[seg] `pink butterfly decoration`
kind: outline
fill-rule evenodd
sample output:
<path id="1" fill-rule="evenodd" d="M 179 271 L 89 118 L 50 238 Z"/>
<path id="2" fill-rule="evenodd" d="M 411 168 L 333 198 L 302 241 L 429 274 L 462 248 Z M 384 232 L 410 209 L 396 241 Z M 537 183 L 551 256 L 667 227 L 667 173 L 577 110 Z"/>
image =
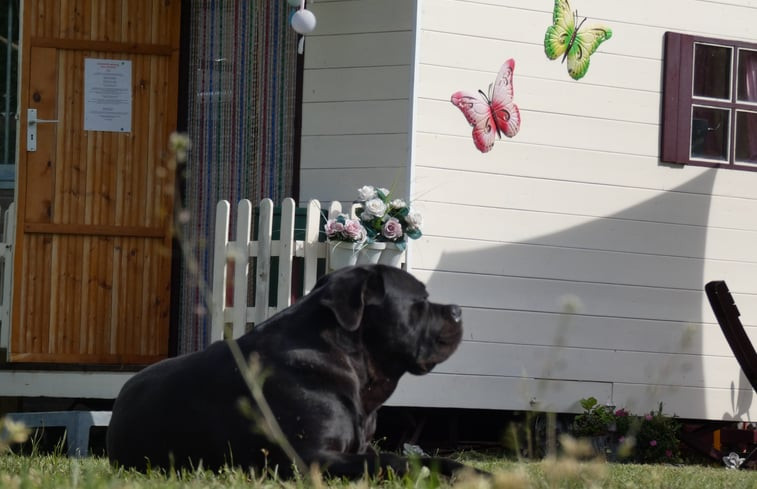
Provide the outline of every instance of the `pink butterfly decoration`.
<path id="1" fill-rule="evenodd" d="M 513 137 L 518 133 L 521 121 L 518 107 L 513 102 L 513 89 L 512 80 L 515 63 L 513 59 L 508 59 L 501 67 L 490 90 L 489 97 L 481 89 L 477 93 L 465 91 L 459 91 L 452 94 L 451 99 L 452 104 L 459 108 L 473 128 L 472 133 L 474 144 L 483 154 L 490 151 L 494 145 L 496 133 L 500 138 L 503 133 L 508 137 Z"/>

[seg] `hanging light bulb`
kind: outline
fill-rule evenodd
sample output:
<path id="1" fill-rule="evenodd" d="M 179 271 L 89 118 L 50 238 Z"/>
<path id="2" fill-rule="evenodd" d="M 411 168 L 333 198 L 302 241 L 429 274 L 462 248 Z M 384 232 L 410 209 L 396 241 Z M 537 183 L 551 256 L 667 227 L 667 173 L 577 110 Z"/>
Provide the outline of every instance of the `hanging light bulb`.
<path id="1" fill-rule="evenodd" d="M 313 13 L 305 8 L 305 0 L 301 0 L 299 10 L 293 14 L 291 21 L 292 28 L 299 34 L 309 34 L 316 28 L 316 18 Z"/>

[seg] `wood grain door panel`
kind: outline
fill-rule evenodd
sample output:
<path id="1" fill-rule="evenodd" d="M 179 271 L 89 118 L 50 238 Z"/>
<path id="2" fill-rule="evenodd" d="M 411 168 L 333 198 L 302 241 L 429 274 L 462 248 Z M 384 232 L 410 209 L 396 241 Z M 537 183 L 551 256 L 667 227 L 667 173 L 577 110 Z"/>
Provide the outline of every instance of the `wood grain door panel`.
<path id="1" fill-rule="evenodd" d="M 18 179 L 18 216 L 14 263 L 14 289 L 10 361 L 103 364 L 149 363 L 167 356 L 170 306 L 171 230 L 175 174 L 167 151 L 169 135 L 176 127 L 180 10 L 179 1 L 127 0 L 89 1 L 30 0 L 23 11 L 21 104 L 21 137 Z M 132 72 L 132 130 L 128 133 L 83 130 L 86 58 L 129 60 Z M 26 151 L 26 109 L 37 108 L 38 118 L 59 121 L 37 125 L 37 151 Z"/>

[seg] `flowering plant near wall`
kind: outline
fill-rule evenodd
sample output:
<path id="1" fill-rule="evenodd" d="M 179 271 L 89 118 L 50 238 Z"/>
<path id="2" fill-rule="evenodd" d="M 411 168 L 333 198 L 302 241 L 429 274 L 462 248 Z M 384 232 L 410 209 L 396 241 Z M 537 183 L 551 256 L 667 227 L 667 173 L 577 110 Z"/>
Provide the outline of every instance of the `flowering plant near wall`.
<path id="1" fill-rule="evenodd" d="M 372 186 L 364 186 L 358 189 L 359 198 L 357 202 L 359 206 L 356 213 L 365 230 L 368 242 L 393 242 L 400 248 L 404 248 L 408 239 L 417 239 L 421 237 L 422 215 L 411 209 L 407 202 L 401 199 L 391 199 L 389 190 Z"/>
<path id="2" fill-rule="evenodd" d="M 646 414 L 641 418 L 636 437 L 636 458 L 641 462 L 678 462 L 680 458 L 680 443 L 678 437 L 682 425 L 673 417 L 664 414 L 662 410 L 662 402 L 657 410 Z"/>

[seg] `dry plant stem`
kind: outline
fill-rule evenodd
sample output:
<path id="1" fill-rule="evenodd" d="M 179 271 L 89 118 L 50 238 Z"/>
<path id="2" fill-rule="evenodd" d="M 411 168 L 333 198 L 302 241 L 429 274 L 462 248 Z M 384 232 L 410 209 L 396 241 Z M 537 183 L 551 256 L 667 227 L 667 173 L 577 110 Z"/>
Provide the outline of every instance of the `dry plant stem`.
<path id="1" fill-rule="evenodd" d="M 252 357 L 250 360 L 251 365 L 246 364 L 244 357 L 237 343 L 229 337 L 226 341 L 231 351 L 232 355 L 255 402 L 263 417 L 262 421 L 266 426 L 265 434 L 284 451 L 288 458 L 292 460 L 296 466 L 300 474 L 307 476 L 309 472 L 307 467 L 298 455 L 289 442 L 279 425 L 274 414 L 266 400 L 262 390 L 262 384 L 258 381 L 259 365 L 257 357 Z"/>
<path id="2" fill-rule="evenodd" d="M 264 396 L 262 389 L 262 384 L 258 382 L 259 366 L 256 359 L 251 359 L 252 365 L 247 364 L 237 343 L 231 337 L 226 340 L 239 370 L 254 400 L 262 415 L 263 419 L 253 421 L 262 421 L 265 425 L 264 432 L 272 442 L 277 444 L 293 462 L 300 473 L 305 477 L 309 477 L 311 473 L 286 438 L 279 425 L 274 414 Z M 202 276 L 199 265 L 192 252 L 195 247 L 190 240 L 182 231 L 183 225 L 178 216 L 185 209 L 177 197 L 177 211 L 174 216 L 172 230 L 173 235 L 179 244 L 189 272 L 194 278 L 204 302 L 212 307 L 213 302 L 212 291 Z M 186 158 L 186 154 L 177 155 L 176 146 L 171 145 L 175 162 L 183 162 Z"/>

